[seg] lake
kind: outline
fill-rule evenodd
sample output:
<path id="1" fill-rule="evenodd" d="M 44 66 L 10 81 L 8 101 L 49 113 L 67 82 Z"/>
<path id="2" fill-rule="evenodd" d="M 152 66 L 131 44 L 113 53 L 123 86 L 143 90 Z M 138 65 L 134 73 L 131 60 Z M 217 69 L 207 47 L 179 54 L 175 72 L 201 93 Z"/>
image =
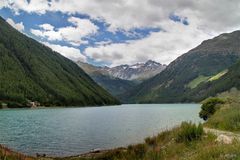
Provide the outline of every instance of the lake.
<path id="1" fill-rule="evenodd" d="M 198 116 L 198 112 L 200 111 L 200 104 L 135 104 L 133 105 L 128 105 L 101 107 L 73 108 L 59 108 L 37 109 L 22 109 L 0 110 L 0 143 L 14 150 L 30 155 L 36 155 L 36 153 L 46 154 L 49 156 L 63 156 L 76 155 L 90 151 L 93 149 L 107 149 L 117 147 L 125 146 L 139 142 L 143 142 L 145 137 L 155 135 L 162 131 L 173 127 L 180 124 L 183 121 L 201 122 Z"/>

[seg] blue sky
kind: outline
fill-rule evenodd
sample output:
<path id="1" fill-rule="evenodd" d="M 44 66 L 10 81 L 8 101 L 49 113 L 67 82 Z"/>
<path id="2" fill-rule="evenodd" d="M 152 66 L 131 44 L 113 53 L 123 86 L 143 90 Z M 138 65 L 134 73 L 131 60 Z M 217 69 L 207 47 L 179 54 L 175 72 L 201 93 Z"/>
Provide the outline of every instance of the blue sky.
<path id="1" fill-rule="evenodd" d="M 215 36 L 221 33 L 231 31 L 239 28 L 240 23 L 238 21 L 240 17 L 239 12 L 240 1 L 234 0 L 231 4 L 224 0 L 220 3 L 216 0 L 211 1 L 205 0 L 197 2 L 189 0 L 164 1 L 148 0 L 139 1 L 137 0 L 106 0 L 102 1 L 96 0 L 48 0 L 44 1 L 36 0 L 0 0 L 0 15 L 9 23 L 20 31 L 55 50 L 74 61 L 79 60 L 98 65 L 103 65 L 114 66 L 122 64 L 131 64 L 139 62 L 144 62 L 150 59 L 157 61 L 163 64 L 168 64 L 176 58 L 199 44 L 204 40 Z M 226 14 L 226 7 L 231 11 L 231 15 Z"/>

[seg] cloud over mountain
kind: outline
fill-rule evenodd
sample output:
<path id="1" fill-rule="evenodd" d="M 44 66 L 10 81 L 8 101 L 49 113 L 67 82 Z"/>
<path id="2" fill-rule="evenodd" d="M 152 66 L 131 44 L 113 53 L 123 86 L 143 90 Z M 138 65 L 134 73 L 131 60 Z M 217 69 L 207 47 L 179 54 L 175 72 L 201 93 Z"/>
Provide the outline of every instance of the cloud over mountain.
<path id="1" fill-rule="evenodd" d="M 8 18 L 6 21 L 12 26 L 16 29 L 22 32 L 24 29 L 24 27 L 23 22 L 17 23 L 15 23 L 12 19 Z"/>

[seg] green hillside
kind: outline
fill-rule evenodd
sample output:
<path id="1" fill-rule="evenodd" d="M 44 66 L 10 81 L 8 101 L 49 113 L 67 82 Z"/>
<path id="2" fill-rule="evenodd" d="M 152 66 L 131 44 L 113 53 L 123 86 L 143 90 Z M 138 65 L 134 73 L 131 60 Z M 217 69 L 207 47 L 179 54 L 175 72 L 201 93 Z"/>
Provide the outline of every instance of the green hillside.
<path id="1" fill-rule="evenodd" d="M 196 101 L 196 96 L 189 97 L 189 93 L 195 88 L 199 86 L 203 81 L 207 81 L 206 77 L 210 78 L 214 76 L 236 63 L 240 57 L 240 47 L 239 43 L 240 39 L 240 31 L 236 31 L 231 33 L 221 35 L 212 39 L 204 41 L 202 44 L 186 53 L 181 56 L 174 61 L 162 72 L 156 76 L 144 82 L 137 87 L 133 91 L 126 95 L 126 97 L 131 97 L 127 102 L 140 103 L 164 103 L 183 102 L 187 102 Z"/>
<path id="2" fill-rule="evenodd" d="M 106 91 L 99 86 L 82 70 L 73 62 L 40 43 L 24 35 L 13 28 L 0 17 L 0 93 L 0 101 L 8 104 L 12 107 L 17 107 L 25 106 L 27 100 L 40 102 L 42 105 L 49 106 L 53 105 L 62 106 L 85 106 L 118 104 L 119 102 Z"/>

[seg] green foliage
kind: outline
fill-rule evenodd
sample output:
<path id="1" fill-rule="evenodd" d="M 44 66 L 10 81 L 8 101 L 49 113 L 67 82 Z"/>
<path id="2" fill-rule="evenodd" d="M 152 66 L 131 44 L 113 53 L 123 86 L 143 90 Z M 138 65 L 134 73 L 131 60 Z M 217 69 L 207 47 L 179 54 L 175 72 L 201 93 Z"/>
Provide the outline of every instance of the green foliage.
<path id="1" fill-rule="evenodd" d="M 187 143 L 192 141 L 201 139 L 202 136 L 204 132 L 203 129 L 203 127 L 200 123 L 197 127 L 197 125 L 190 122 L 191 123 L 185 122 L 184 121 L 181 125 L 180 130 L 177 134 L 176 142 L 183 142 Z"/>
<path id="2" fill-rule="evenodd" d="M 227 73 L 228 71 L 226 68 L 225 70 L 213 76 L 209 79 L 209 81 L 213 81 L 218 79 Z"/>
<path id="3" fill-rule="evenodd" d="M 22 106 L 26 106 L 25 102 L 28 100 L 41 102 L 40 103 L 45 106 L 77 106 L 96 105 L 119 104 L 119 102 L 103 89 L 99 86 L 80 68 L 73 62 L 34 40 L 27 37 L 13 28 L 0 17 L 0 92 L 0 100 L 4 102 L 9 102 L 19 104 Z M 15 104 L 10 104 L 11 106 Z"/>
<path id="4" fill-rule="evenodd" d="M 205 120 L 206 120 L 215 113 L 218 108 L 217 107 L 218 104 L 223 104 L 224 102 L 224 101 L 218 98 L 209 98 L 207 101 L 202 104 L 200 113 L 199 114 L 200 118 L 204 119 Z"/>
<path id="5" fill-rule="evenodd" d="M 200 83 L 205 82 L 210 78 L 205 76 L 199 75 L 201 76 L 199 76 L 187 84 L 188 87 L 192 89 L 197 87 Z"/>
<path id="6" fill-rule="evenodd" d="M 157 138 L 155 137 L 149 137 L 145 138 L 145 143 L 150 146 L 156 146 L 157 142 Z"/>
<path id="7" fill-rule="evenodd" d="M 133 147 L 133 151 L 137 158 L 142 159 L 145 155 L 147 151 L 147 148 L 145 144 L 139 144 Z"/>

